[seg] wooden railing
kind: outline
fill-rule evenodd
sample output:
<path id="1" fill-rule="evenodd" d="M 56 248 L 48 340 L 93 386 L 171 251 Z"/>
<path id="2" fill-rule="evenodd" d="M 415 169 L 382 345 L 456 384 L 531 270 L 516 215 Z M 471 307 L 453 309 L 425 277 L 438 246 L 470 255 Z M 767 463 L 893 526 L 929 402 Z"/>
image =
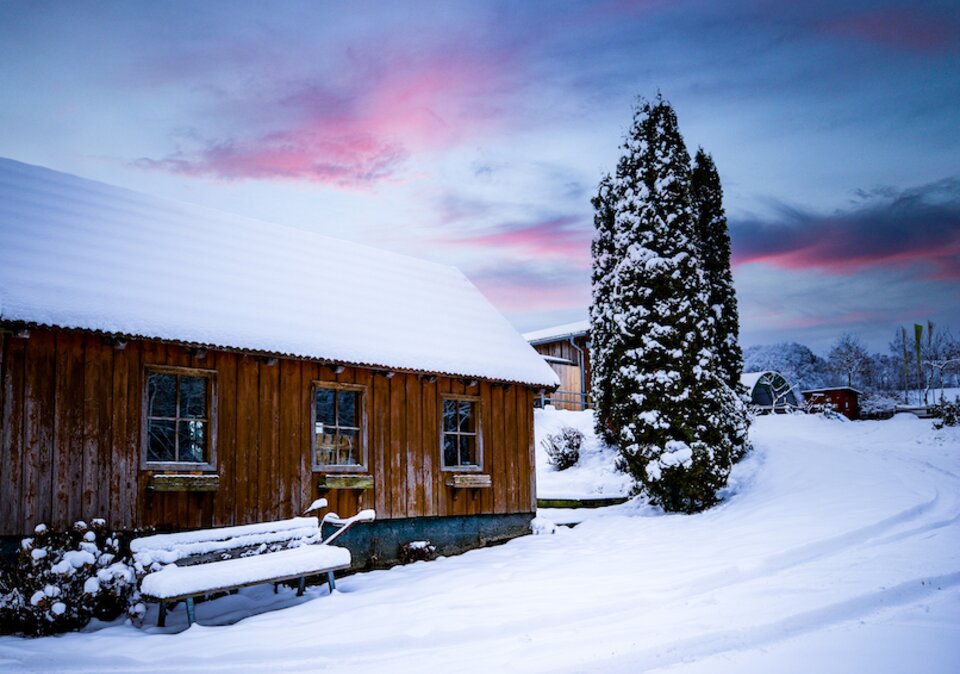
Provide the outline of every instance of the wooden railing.
<path id="1" fill-rule="evenodd" d="M 536 398 L 534 404 L 538 408 L 542 408 L 549 404 L 559 409 L 574 410 L 577 411 L 592 408 L 592 401 L 589 393 L 573 391 L 558 390 L 551 393 L 545 393 Z"/>

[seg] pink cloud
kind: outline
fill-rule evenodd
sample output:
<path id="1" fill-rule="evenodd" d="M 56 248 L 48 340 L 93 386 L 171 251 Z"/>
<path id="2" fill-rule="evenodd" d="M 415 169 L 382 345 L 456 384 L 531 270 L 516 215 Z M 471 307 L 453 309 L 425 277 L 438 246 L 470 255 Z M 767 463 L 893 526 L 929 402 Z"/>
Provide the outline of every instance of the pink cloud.
<path id="1" fill-rule="evenodd" d="M 960 27 L 944 18 L 925 15 L 914 9 L 904 8 L 886 8 L 855 13 L 832 19 L 821 24 L 821 29 L 826 33 L 841 37 L 852 37 L 878 46 L 926 54 L 942 53 L 956 50 L 960 36 Z"/>
<path id="2" fill-rule="evenodd" d="M 916 264 L 926 265 L 925 277 L 934 280 L 960 280 L 960 245 L 946 249 L 935 247 L 917 247 L 901 251 L 872 254 L 868 251 L 858 252 L 850 250 L 851 241 L 835 236 L 798 249 L 775 252 L 735 254 L 732 261 L 736 265 L 763 263 L 785 269 L 798 270 L 816 268 L 840 275 L 849 275 L 871 267 L 904 267 Z"/>
<path id="3" fill-rule="evenodd" d="M 231 101 L 225 114 L 237 118 L 240 129 L 226 138 L 211 139 L 198 148 L 179 151 L 161 159 L 144 158 L 135 163 L 144 168 L 229 180 L 252 179 L 302 180 L 348 187 L 362 187 L 397 176 L 407 158 L 417 153 L 446 149 L 490 131 L 500 123 L 503 109 L 497 102 L 512 92 L 506 57 L 499 54 L 473 54 L 439 48 L 425 57 L 382 54 L 375 59 L 351 59 L 345 67 L 338 84 L 296 83 L 268 93 L 260 92 L 239 103 Z"/>
<path id="4" fill-rule="evenodd" d="M 500 250 L 511 250 L 525 257 L 540 259 L 562 259 L 580 269 L 589 268 L 591 261 L 591 247 L 592 231 L 577 226 L 581 219 L 569 216 L 550 219 L 532 224 L 516 225 L 506 225 L 499 230 L 491 233 L 467 237 L 438 239 L 440 243 L 472 248 L 479 247 Z"/>
<path id="5" fill-rule="evenodd" d="M 512 264 L 474 272 L 469 275 L 488 299 L 505 313 L 526 314 L 564 310 L 582 310 L 590 303 L 590 284 L 588 275 L 569 271 L 561 268 L 543 272 Z"/>

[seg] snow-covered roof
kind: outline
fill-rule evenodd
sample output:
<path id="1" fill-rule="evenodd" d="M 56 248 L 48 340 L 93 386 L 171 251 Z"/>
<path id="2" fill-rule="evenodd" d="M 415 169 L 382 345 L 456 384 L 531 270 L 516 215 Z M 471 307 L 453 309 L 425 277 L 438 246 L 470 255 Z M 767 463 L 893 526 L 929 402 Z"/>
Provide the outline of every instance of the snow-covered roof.
<path id="1" fill-rule="evenodd" d="M 150 196 L 0 157 L 0 319 L 338 362 L 500 380 L 550 387 L 558 385 L 556 374 L 458 269 L 304 231 Z"/>
<path id="2" fill-rule="evenodd" d="M 759 372 L 743 373 L 740 378 L 740 383 L 751 392 L 762 376 L 769 374 L 772 375 L 778 374 L 772 371 L 763 371 Z"/>
<path id="3" fill-rule="evenodd" d="M 523 334 L 523 338 L 532 344 L 540 343 L 584 335 L 588 333 L 590 327 L 589 320 L 584 320 L 529 332 Z"/>
<path id="4" fill-rule="evenodd" d="M 825 387 L 803 390 L 800 392 L 804 394 L 811 393 L 822 393 L 834 391 L 852 391 L 858 395 L 862 395 L 862 391 L 849 386 L 831 386 Z"/>

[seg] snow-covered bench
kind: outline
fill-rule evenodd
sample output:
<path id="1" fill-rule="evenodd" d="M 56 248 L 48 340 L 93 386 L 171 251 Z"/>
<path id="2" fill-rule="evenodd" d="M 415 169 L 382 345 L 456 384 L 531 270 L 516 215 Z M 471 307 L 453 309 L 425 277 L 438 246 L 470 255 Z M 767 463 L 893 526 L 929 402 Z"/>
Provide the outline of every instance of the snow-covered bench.
<path id="1" fill-rule="evenodd" d="M 189 625 L 195 621 L 194 597 L 265 583 L 278 583 L 298 579 L 298 597 L 304 590 L 306 577 L 326 573 L 330 592 L 335 590 L 334 571 L 350 568 L 351 554 L 346 548 L 329 544 L 356 523 L 374 521 L 374 510 L 364 510 L 346 519 L 329 512 L 321 521 L 314 517 L 299 517 L 280 521 L 143 537 L 130 542 L 136 568 L 148 572 L 141 582 L 141 595 L 145 600 L 160 602 L 158 625 L 165 626 L 167 604 L 185 600 Z M 332 525 L 336 530 L 325 539 L 321 538 L 324 524 Z M 314 503 L 313 510 L 325 506 L 325 500 Z"/>

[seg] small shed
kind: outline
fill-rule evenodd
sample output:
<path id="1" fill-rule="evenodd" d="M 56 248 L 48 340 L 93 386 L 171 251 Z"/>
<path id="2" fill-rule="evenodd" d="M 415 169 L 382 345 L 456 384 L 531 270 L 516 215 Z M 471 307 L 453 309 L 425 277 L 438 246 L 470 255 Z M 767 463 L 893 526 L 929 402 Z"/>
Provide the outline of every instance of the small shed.
<path id="1" fill-rule="evenodd" d="M 543 400 L 558 408 L 577 410 L 591 407 L 590 395 L 591 383 L 589 321 L 585 320 L 524 333 L 523 336 L 544 359 L 556 373 L 560 380 L 560 387 Z"/>
<path id="2" fill-rule="evenodd" d="M 847 386 L 838 386 L 804 390 L 802 394 L 806 403 L 816 405 L 828 405 L 841 414 L 852 420 L 860 419 L 859 399 L 861 392 L 854 388 Z"/>
<path id="3" fill-rule="evenodd" d="M 443 554 L 526 533 L 536 510 L 533 409 L 540 390 L 557 386 L 556 374 L 463 274 L 456 269 L 296 229 L 160 199 L 0 157 L 0 537 L 17 537 L 41 522 L 60 529 L 79 519 L 102 517 L 119 531 L 151 527 L 173 530 L 239 525 L 293 517 L 322 495 L 340 515 L 374 507 L 378 519 L 347 542 L 358 562 L 396 559 L 400 544 L 429 538 Z"/>
<path id="4" fill-rule="evenodd" d="M 792 385 L 781 373 L 773 371 L 742 373 L 740 381 L 747 391 L 750 399 L 750 404 L 753 409 L 761 413 L 780 413 L 798 409 L 801 405 Z"/>

